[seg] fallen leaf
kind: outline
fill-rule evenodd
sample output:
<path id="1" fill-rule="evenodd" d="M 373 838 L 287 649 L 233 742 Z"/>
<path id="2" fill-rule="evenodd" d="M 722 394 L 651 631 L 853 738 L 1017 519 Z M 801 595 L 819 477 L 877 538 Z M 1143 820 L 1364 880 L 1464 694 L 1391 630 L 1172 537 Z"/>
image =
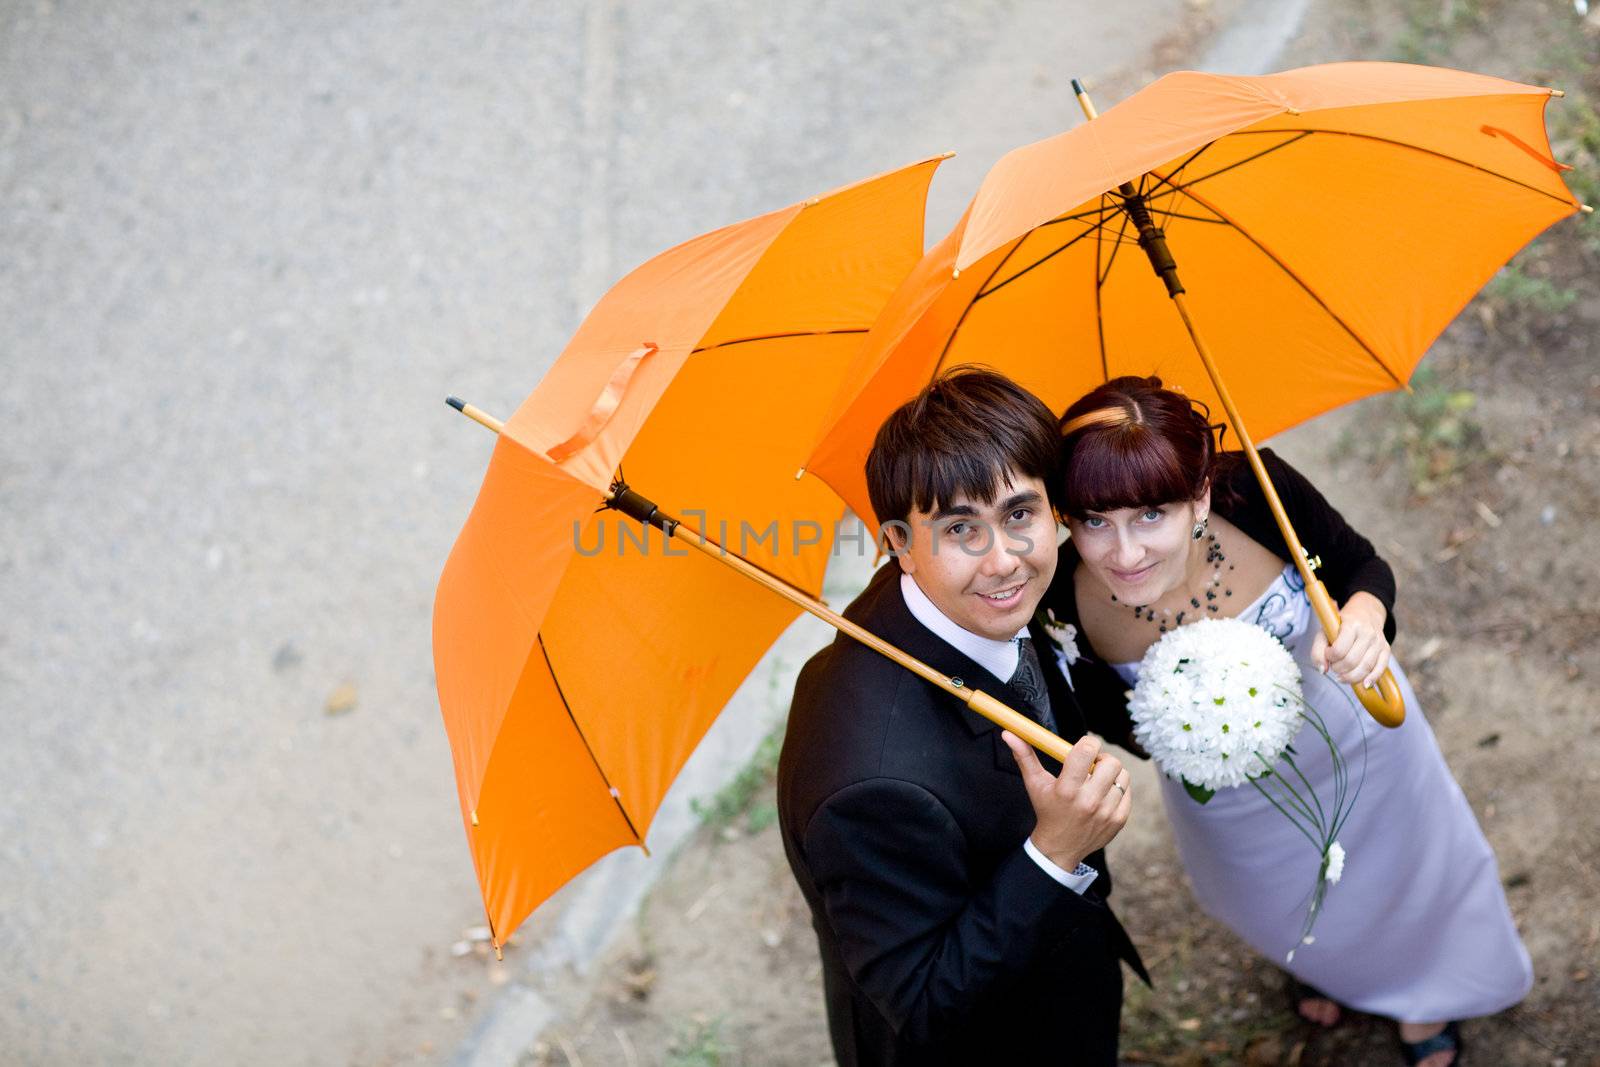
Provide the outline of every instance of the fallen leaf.
<path id="1" fill-rule="evenodd" d="M 623 976 L 622 983 L 634 998 L 642 1000 L 647 998 L 652 990 L 657 977 L 655 969 L 646 969 L 641 971 L 631 972 Z"/>
<path id="2" fill-rule="evenodd" d="M 349 683 L 345 683 L 336 688 L 328 698 L 325 705 L 325 711 L 329 716 L 344 714 L 356 708 L 358 698 L 355 686 Z"/>

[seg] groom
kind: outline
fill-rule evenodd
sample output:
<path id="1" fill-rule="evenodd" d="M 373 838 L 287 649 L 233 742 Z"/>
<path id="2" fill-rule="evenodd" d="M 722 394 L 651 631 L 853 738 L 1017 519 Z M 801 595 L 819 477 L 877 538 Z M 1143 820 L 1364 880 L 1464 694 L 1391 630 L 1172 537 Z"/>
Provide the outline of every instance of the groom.
<path id="1" fill-rule="evenodd" d="M 1060 767 L 932 685 L 842 634 L 809 661 L 799 676 L 777 777 L 780 824 L 787 857 L 814 916 L 833 1048 L 843 1067 L 889 1064 L 1054 1063 L 1115 1066 L 1122 990 L 1121 959 L 1145 976 L 1136 951 L 1106 903 L 1111 884 L 1101 849 L 1125 825 L 1130 809 L 1127 772 L 1087 731 L 1103 701 L 1075 692 L 1059 671 L 1050 638 L 1033 615 L 1057 565 L 1057 527 L 1048 495 L 1056 480 L 1058 442 L 1054 417 L 1041 401 L 998 373 L 963 370 L 938 380 L 887 419 L 866 462 L 869 491 L 892 555 L 845 615 L 935 668 L 1044 723 L 1076 745 Z"/>

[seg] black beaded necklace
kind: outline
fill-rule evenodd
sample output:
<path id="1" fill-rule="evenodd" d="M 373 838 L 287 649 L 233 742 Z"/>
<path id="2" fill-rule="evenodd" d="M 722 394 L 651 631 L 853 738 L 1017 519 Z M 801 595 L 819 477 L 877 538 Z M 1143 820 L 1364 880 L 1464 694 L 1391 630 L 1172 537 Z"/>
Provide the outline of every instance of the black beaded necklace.
<path id="1" fill-rule="evenodd" d="M 1163 608 L 1158 611 L 1149 605 L 1128 605 L 1135 618 L 1158 625 L 1160 632 L 1165 633 L 1171 628 L 1184 624 L 1186 617 L 1199 618 L 1220 613 L 1220 600 L 1234 596 L 1231 587 L 1223 584 L 1223 570 L 1232 571 L 1235 567 L 1228 563 L 1215 534 L 1210 532 L 1207 536 L 1205 562 L 1212 567 L 1212 572 L 1199 596 L 1190 596 L 1186 607 L 1174 613 L 1173 609 Z M 1122 603 L 1114 593 L 1109 597 L 1113 603 Z"/>

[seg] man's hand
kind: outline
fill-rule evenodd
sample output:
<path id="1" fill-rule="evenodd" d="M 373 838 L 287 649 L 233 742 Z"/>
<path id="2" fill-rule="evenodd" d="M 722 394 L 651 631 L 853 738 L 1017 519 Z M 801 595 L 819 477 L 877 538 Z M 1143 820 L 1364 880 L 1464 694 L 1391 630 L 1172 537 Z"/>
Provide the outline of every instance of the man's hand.
<path id="1" fill-rule="evenodd" d="M 1131 809 L 1129 774 L 1115 756 L 1101 755 L 1102 741 L 1092 734 L 1086 734 L 1072 747 L 1058 777 L 1043 768 L 1032 748 L 1007 730 L 1001 735 L 1014 754 L 1037 819 L 1031 838 L 1035 847 L 1060 868 L 1071 871 L 1088 855 L 1105 846 L 1125 825 Z"/>
<path id="2" fill-rule="evenodd" d="M 1341 619 L 1339 635 L 1330 648 L 1325 635 L 1319 629 L 1314 639 L 1310 655 L 1313 665 L 1344 684 L 1373 686 L 1389 665 L 1390 647 L 1384 636 L 1384 626 L 1387 614 L 1382 602 L 1368 592 L 1356 592 L 1340 610 Z"/>

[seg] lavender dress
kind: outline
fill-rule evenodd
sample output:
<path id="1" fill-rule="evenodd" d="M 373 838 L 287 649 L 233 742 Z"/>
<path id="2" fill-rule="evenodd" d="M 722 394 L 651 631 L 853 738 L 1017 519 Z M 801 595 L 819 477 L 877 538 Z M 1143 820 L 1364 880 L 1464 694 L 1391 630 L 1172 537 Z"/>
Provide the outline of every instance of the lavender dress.
<path id="1" fill-rule="evenodd" d="M 1355 1009 L 1408 1022 L 1453 1020 L 1494 1013 L 1521 1001 L 1532 986 L 1532 968 L 1505 901 L 1495 858 L 1399 666 L 1391 665 L 1408 709 L 1404 723 L 1393 731 L 1377 725 L 1355 702 L 1349 690 L 1316 671 L 1308 661 L 1315 626 L 1301 577 L 1290 565 L 1241 616 L 1279 637 L 1301 663 L 1306 701 L 1319 711 L 1349 766 L 1352 787 L 1359 780 L 1365 743 L 1366 782 L 1338 839 L 1348 854 L 1342 879 L 1329 889 L 1310 945 L 1296 945 L 1320 859 L 1309 842 L 1251 786 L 1221 790 L 1203 807 L 1175 780 L 1161 776 L 1164 804 L 1194 895 L 1203 910 L 1302 981 Z M 1308 725 L 1294 742 L 1297 763 L 1325 801 L 1332 793 L 1332 768 L 1326 745 Z M 1116 671 L 1132 686 L 1138 664 L 1120 664 Z"/>

